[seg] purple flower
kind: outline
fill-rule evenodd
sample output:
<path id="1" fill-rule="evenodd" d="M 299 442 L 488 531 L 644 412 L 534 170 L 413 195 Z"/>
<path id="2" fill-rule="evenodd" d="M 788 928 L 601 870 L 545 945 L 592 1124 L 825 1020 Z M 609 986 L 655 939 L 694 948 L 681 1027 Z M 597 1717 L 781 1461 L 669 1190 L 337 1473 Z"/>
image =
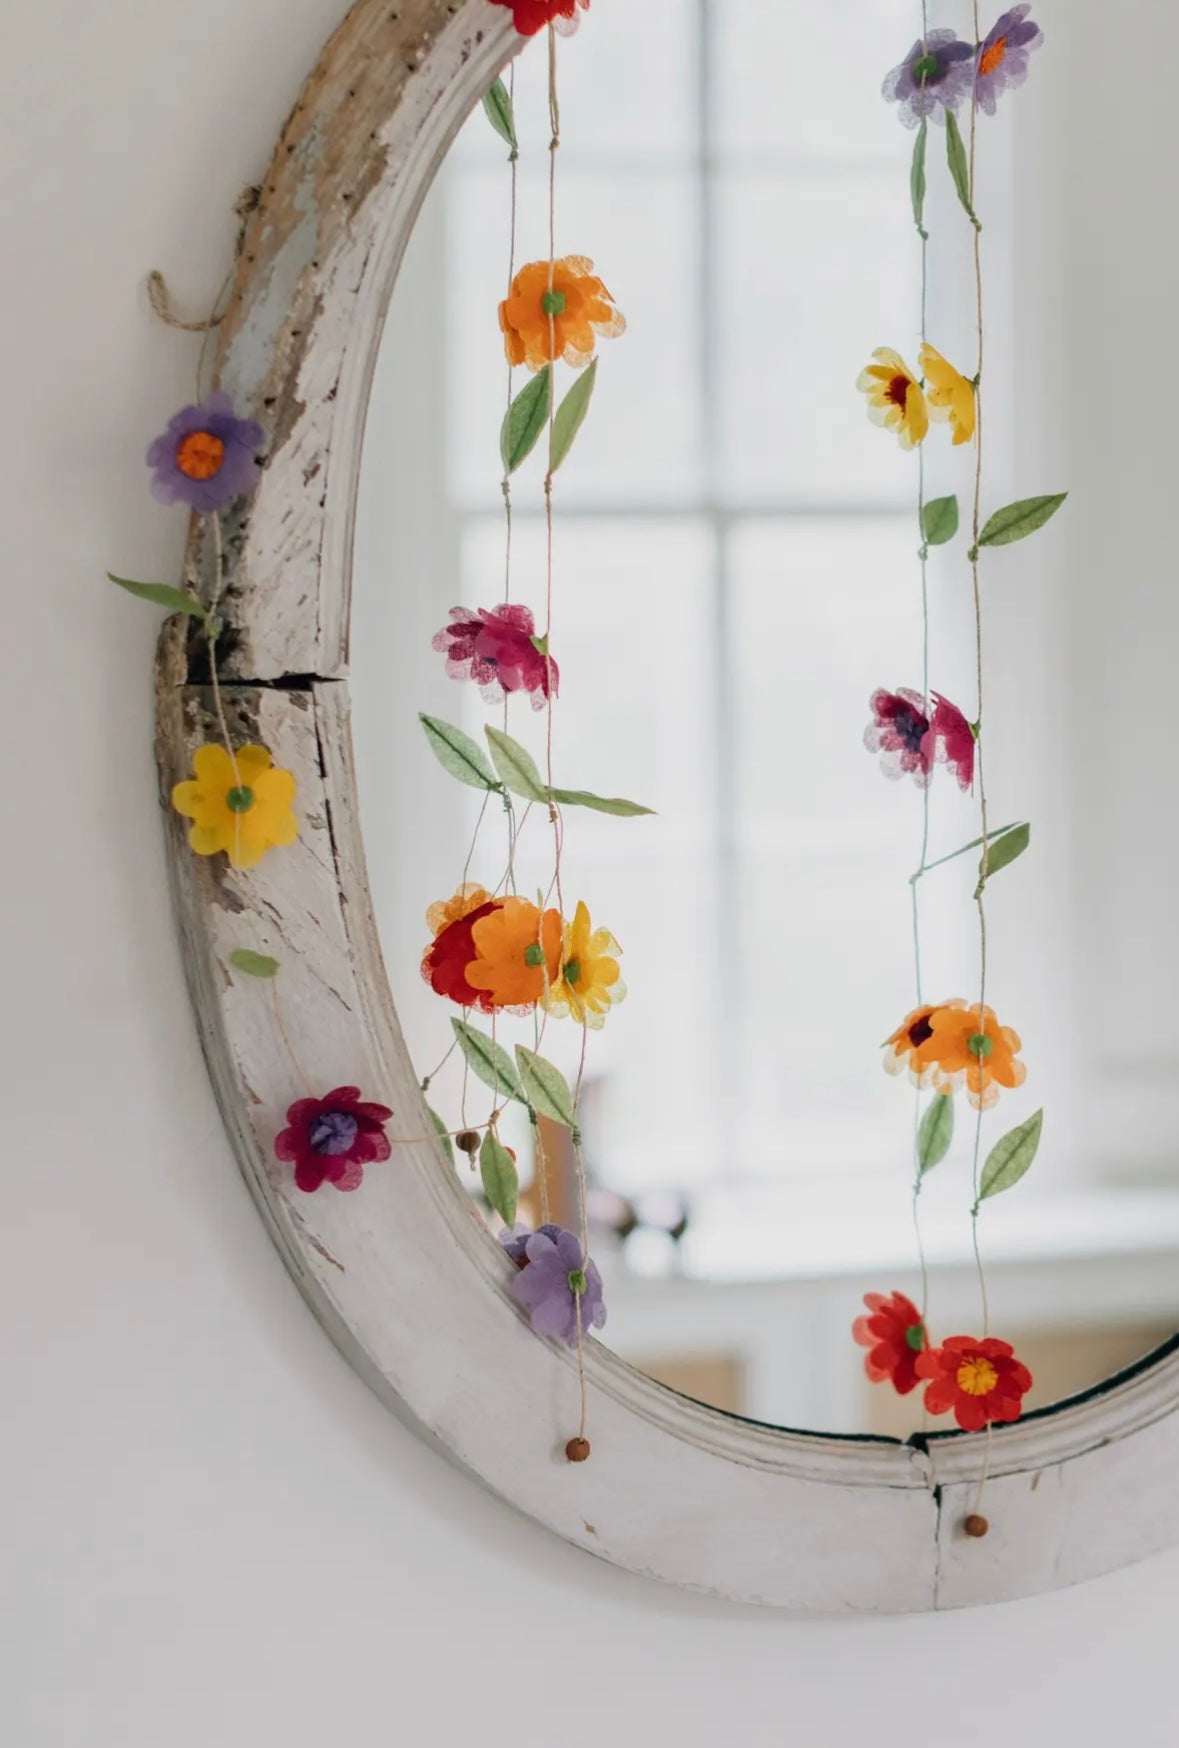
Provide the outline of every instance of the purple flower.
<path id="1" fill-rule="evenodd" d="M 918 39 L 903 62 L 888 74 L 882 88 L 885 100 L 898 102 L 903 125 L 912 128 L 925 119 L 941 120 L 939 110 L 955 109 L 970 92 L 975 52 L 970 44 L 958 38 L 951 29 L 930 31 L 925 39 Z"/>
<path id="2" fill-rule="evenodd" d="M 525 1262 L 510 1287 L 514 1298 L 529 1311 L 533 1329 L 538 1335 L 560 1339 L 572 1347 L 577 1346 L 579 1313 L 582 1336 L 604 1325 L 606 1318 L 600 1273 L 592 1261 L 583 1259 L 582 1245 L 576 1234 L 548 1224 L 524 1239 Z M 510 1254 L 518 1236 L 514 1235 L 504 1247 Z"/>
<path id="3" fill-rule="evenodd" d="M 187 405 L 170 420 L 167 431 L 153 441 L 146 453 L 147 464 L 155 470 L 151 488 L 154 496 L 165 504 L 182 501 L 198 512 L 215 512 L 236 496 L 253 491 L 260 475 L 255 453 L 264 440 L 261 428 L 255 421 L 235 418 L 230 397 L 221 391 L 210 394 L 199 406 Z"/>
<path id="4" fill-rule="evenodd" d="M 879 688 L 870 698 L 873 720 L 865 731 L 864 742 L 869 751 L 882 753 L 882 768 L 886 776 L 895 781 L 910 773 L 920 789 L 927 787 L 931 779 L 935 763 L 936 737 L 921 694 L 902 686 L 895 694 Z"/>
<path id="5" fill-rule="evenodd" d="M 995 114 L 998 97 L 1006 90 L 1021 85 L 1028 75 L 1030 51 L 1043 43 L 1043 31 L 1028 16 L 1030 4 L 1020 4 L 1004 12 L 980 47 L 975 85 L 978 106 L 989 114 Z"/>
<path id="6" fill-rule="evenodd" d="M 504 1230 L 499 1233 L 498 1240 L 506 1255 L 519 1269 L 523 1269 L 527 1263 L 526 1248 L 529 1240 L 535 1235 L 532 1230 L 521 1224 L 517 1224 L 511 1232 Z M 537 1228 L 538 1232 L 556 1240 L 563 1230 L 559 1225 L 547 1223 Z"/>

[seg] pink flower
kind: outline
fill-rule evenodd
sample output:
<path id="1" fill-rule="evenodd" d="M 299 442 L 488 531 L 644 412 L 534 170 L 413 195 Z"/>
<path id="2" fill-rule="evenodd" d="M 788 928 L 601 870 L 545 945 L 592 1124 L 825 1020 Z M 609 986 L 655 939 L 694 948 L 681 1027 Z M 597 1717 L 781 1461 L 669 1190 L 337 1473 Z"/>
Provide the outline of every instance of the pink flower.
<path id="1" fill-rule="evenodd" d="M 932 721 L 932 732 L 937 745 L 937 758 L 955 774 L 960 788 L 963 792 L 971 791 L 973 784 L 976 740 L 972 726 L 957 707 L 941 695 L 933 693 L 935 704 Z"/>
<path id="2" fill-rule="evenodd" d="M 864 742 L 869 751 L 882 753 L 882 770 L 889 779 L 897 780 L 910 773 L 919 787 L 926 788 L 931 780 L 935 760 L 936 738 L 921 695 L 903 686 L 895 694 L 879 688 L 869 701 L 874 719 L 865 732 Z"/>
<path id="3" fill-rule="evenodd" d="M 360 1101 L 359 1087 L 339 1087 L 321 1098 L 306 1098 L 296 1101 L 287 1111 L 288 1126 L 275 1137 L 274 1150 L 278 1160 L 295 1165 L 295 1183 L 300 1190 L 311 1194 L 327 1181 L 343 1192 L 357 1189 L 362 1181 L 364 1165 L 390 1158 L 391 1146 L 383 1128 L 393 1112 L 383 1105 Z"/>
<path id="4" fill-rule="evenodd" d="M 542 709 L 551 692 L 556 697 L 559 683 L 559 666 L 548 656 L 544 638 L 537 638 L 532 612 L 522 605 L 506 603 L 497 608 L 472 611 L 459 606 L 451 610 L 450 623 L 433 638 L 431 647 L 447 656 L 447 673 L 453 678 L 472 678 L 478 683 L 487 702 L 495 702 L 504 695 L 521 690 L 530 693 L 534 709 Z"/>

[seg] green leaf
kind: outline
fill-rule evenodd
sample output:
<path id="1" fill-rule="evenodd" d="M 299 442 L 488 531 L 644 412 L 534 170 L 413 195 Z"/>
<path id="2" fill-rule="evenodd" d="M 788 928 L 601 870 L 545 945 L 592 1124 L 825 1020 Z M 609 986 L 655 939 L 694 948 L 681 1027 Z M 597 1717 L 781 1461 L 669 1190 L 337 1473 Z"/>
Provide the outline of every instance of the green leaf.
<path id="1" fill-rule="evenodd" d="M 497 78 L 483 98 L 483 108 L 493 128 L 511 148 L 513 159 L 518 155 L 518 143 L 516 134 L 512 101 L 506 86 L 501 78 Z"/>
<path id="2" fill-rule="evenodd" d="M 913 214 L 916 227 L 923 240 L 928 237 L 923 224 L 924 206 L 926 194 L 926 169 L 927 123 L 923 118 L 919 126 L 914 145 L 910 182 Z"/>
<path id="3" fill-rule="evenodd" d="M 954 1132 L 954 1105 L 952 1096 L 937 1094 L 923 1116 L 918 1130 L 917 1151 L 919 1169 L 922 1176 L 939 1164 L 949 1150 Z"/>
<path id="4" fill-rule="evenodd" d="M 564 806 L 582 806 L 601 813 L 622 817 L 652 815 L 654 810 L 621 798 L 604 798 L 585 791 L 555 789 L 551 792 L 553 800 Z"/>
<path id="5" fill-rule="evenodd" d="M 586 416 L 595 386 L 598 363 L 597 358 L 579 375 L 556 412 L 550 444 L 549 475 L 555 474 L 567 456 Z"/>
<path id="6" fill-rule="evenodd" d="M 501 730 L 487 725 L 485 732 L 494 765 L 505 787 L 512 792 L 529 800 L 548 803 L 548 791 L 530 754 L 517 742 Z"/>
<path id="7" fill-rule="evenodd" d="M 1069 495 L 1065 492 L 1015 501 L 996 512 L 989 519 L 980 533 L 978 543 L 980 547 L 1007 545 L 1024 538 L 1041 528 L 1054 516 Z"/>
<path id="8" fill-rule="evenodd" d="M 972 208 L 968 156 L 955 116 L 951 110 L 945 109 L 948 166 L 960 201 L 976 230 L 982 229 Z"/>
<path id="9" fill-rule="evenodd" d="M 440 1138 L 443 1149 L 448 1160 L 452 1167 L 455 1165 L 455 1155 L 452 1141 L 445 1122 L 436 1111 L 427 1106 L 427 1113 Z"/>
<path id="10" fill-rule="evenodd" d="M 947 543 L 957 534 L 959 526 L 959 508 L 956 496 L 952 495 L 930 501 L 924 505 L 922 513 L 922 530 L 926 545 L 935 546 Z"/>
<path id="11" fill-rule="evenodd" d="M 515 1053 L 522 1085 L 528 1102 L 539 1113 L 569 1128 L 576 1134 L 577 1128 L 572 1096 L 567 1081 L 556 1066 L 517 1044 Z"/>
<path id="12" fill-rule="evenodd" d="M 980 859 L 978 884 L 974 895 L 976 899 L 980 896 L 986 883 L 998 872 L 1009 865 L 1027 850 L 1030 840 L 1030 824 L 1026 823 L 1015 826 L 1003 835 L 989 839 L 985 863 Z"/>
<path id="13" fill-rule="evenodd" d="M 986 1162 L 981 1178 L 978 1199 L 974 1210 L 976 1214 L 982 1202 L 1010 1189 L 1022 1179 L 1034 1161 L 1040 1141 L 1043 1124 L 1042 1108 L 1023 1124 L 1012 1130 L 995 1145 Z"/>
<path id="14" fill-rule="evenodd" d="M 494 1130 L 489 1128 L 484 1137 L 480 1151 L 480 1169 L 484 1190 L 491 1206 L 508 1228 L 515 1224 L 518 1198 L 518 1173 L 514 1160 L 495 1134 Z"/>
<path id="15" fill-rule="evenodd" d="M 163 584 L 143 583 L 123 578 L 108 572 L 107 576 L 110 581 L 134 596 L 174 613 L 181 613 L 204 619 L 206 610 L 195 597 L 185 591 Z"/>
<path id="16" fill-rule="evenodd" d="M 972 850 L 981 846 L 984 841 L 982 837 L 978 837 L 950 853 L 926 864 L 918 873 L 910 877 L 910 883 L 915 882 L 918 878 Z M 992 854 L 996 843 L 1005 834 L 1019 829 L 1021 822 L 1012 822 L 998 829 L 989 835 L 989 840 L 992 847 Z"/>
<path id="17" fill-rule="evenodd" d="M 522 1103 L 526 1102 L 516 1070 L 508 1053 L 491 1038 L 465 1020 L 453 1018 L 451 1022 L 460 1048 L 475 1075 L 495 1092 L 504 1094 Z"/>
<path id="18" fill-rule="evenodd" d="M 507 476 L 514 473 L 534 448 L 549 418 L 552 375 L 551 366 L 547 365 L 534 375 L 513 401 L 502 423 L 500 441 L 501 458 Z"/>
<path id="19" fill-rule="evenodd" d="M 451 774 L 467 785 L 479 789 L 496 790 L 500 787 L 479 745 L 469 736 L 455 726 L 425 714 L 418 715 L 431 747 L 442 766 Z"/>
<path id="20" fill-rule="evenodd" d="M 229 956 L 229 962 L 233 968 L 253 978 L 272 979 L 276 976 L 280 968 L 280 963 L 277 959 L 243 948 L 232 950 Z"/>

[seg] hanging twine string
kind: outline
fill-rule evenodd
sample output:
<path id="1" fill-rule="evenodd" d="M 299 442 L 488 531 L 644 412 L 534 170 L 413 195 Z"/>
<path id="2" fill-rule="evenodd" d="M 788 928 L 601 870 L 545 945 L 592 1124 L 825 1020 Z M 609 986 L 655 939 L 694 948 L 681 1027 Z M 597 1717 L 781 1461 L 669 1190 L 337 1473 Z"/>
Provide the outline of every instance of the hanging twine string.
<path id="1" fill-rule="evenodd" d="M 922 614 L 922 696 L 926 720 L 931 719 L 929 676 L 930 636 L 928 589 L 928 547 L 925 536 L 925 449 L 922 443 L 918 448 L 918 478 L 917 511 Z M 916 999 L 917 1007 L 923 1003 L 923 989 L 919 888 L 926 869 L 930 822 L 930 787 L 927 783 L 922 790 L 922 832 L 919 865 L 910 882 Z M 923 1172 L 920 1158 L 921 1092 L 919 1087 L 915 1101 L 914 1124 L 914 1177 L 911 1201 L 912 1221 L 921 1277 L 921 1320 L 924 1327 L 928 1314 L 928 1268 L 920 1217 L 920 1197 L 923 1184 Z M 927 339 L 928 273 L 928 238 L 922 214 L 922 223 L 917 224 L 920 249 L 920 340 L 923 347 Z M 924 51 L 928 55 L 928 2 L 922 0 L 922 39 Z"/>
<path id="2" fill-rule="evenodd" d="M 973 218 L 973 250 L 977 344 L 975 461 L 970 558 L 975 627 L 977 714 L 976 766 L 981 820 L 981 857 L 976 899 L 979 925 L 980 955 L 979 1036 L 985 1033 L 985 1003 L 987 983 L 987 926 L 985 892 L 989 866 L 990 840 L 983 763 L 983 645 L 979 558 L 983 448 L 984 301 L 981 253 L 981 225 Z M 976 1120 L 972 1164 L 973 1198 L 971 1216 L 972 1244 L 980 1294 L 984 1340 L 989 1334 L 990 1320 L 988 1291 L 979 1238 L 979 1204 L 984 1058 L 979 1057 L 979 1107 Z M 978 113 L 977 60 L 981 38 L 979 0 L 971 0 L 977 75 L 972 83 L 969 144 L 968 183 L 971 213 L 976 215 L 976 144 Z M 974 1509 L 965 1526 L 970 1534 L 986 1534 L 987 1520 L 979 1514 L 989 1474 L 994 1426 L 988 1422 Z"/>
<path id="3" fill-rule="evenodd" d="M 983 449 L 984 310 L 981 253 L 981 228 L 976 219 L 973 226 L 973 243 L 977 352 L 975 460 L 970 558 L 975 629 L 977 708 L 976 772 L 978 785 L 981 828 L 981 863 L 976 900 L 979 925 L 980 949 L 979 1033 L 984 1035 L 988 961 L 988 946 L 985 890 L 989 867 L 990 841 L 983 758 L 983 641 L 979 559 Z M 982 1118 L 983 1061 L 980 1057 L 980 1092 L 973 1151 L 972 1243 L 981 1298 L 984 1339 L 989 1333 L 989 1303 L 978 1230 Z M 978 110 L 977 81 L 972 86 L 969 143 L 969 193 L 972 212 L 976 212 L 976 145 Z M 973 0 L 972 9 L 975 46 L 981 42 L 979 0 Z"/>

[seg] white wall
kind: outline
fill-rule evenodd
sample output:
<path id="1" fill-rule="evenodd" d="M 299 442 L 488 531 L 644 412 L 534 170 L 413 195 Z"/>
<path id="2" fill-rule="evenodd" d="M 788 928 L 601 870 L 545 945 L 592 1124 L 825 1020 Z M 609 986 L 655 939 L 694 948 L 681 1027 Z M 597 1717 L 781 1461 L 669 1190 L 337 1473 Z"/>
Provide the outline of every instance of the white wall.
<path id="1" fill-rule="evenodd" d="M 9 752 L 5 767 L 4 1242 L 0 1334 L 6 1353 L 0 1506 L 0 1738 L 12 1748 L 302 1748 L 327 1742 L 518 1743 L 714 1743 L 900 1744 L 924 1726 L 957 1741 L 1173 1742 L 1179 1711 L 1172 1671 L 1179 1554 L 1059 1597 L 981 1614 L 875 1623 L 793 1623 L 657 1591 L 564 1549 L 481 1494 L 380 1409 L 324 1342 L 269 1247 L 223 1143 L 187 1009 L 166 898 L 150 741 L 151 614 L 102 584 L 106 565 L 141 576 L 176 576 L 183 520 L 149 500 L 140 450 L 187 389 L 191 344 L 152 325 L 137 287 L 147 266 L 166 267 L 179 297 L 200 308 L 222 277 L 236 190 L 261 171 L 270 140 L 340 0 L 104 0 L 5 0 L 0 102 L 4 271 L 3 500 L 5 698 Z"/>

